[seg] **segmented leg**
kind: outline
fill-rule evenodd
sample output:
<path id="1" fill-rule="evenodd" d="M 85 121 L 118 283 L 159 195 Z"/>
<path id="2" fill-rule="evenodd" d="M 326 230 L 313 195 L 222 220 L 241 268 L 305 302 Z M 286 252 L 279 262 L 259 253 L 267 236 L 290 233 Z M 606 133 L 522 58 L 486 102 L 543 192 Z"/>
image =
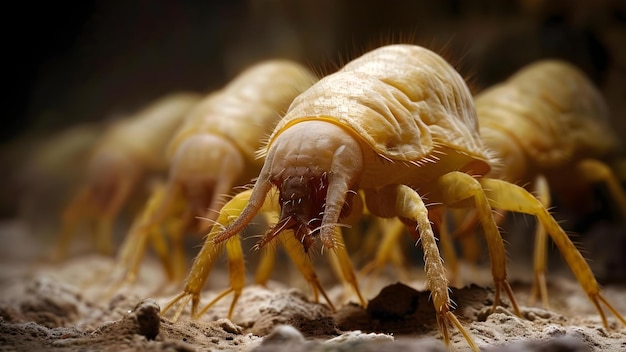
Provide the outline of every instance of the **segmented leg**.
<path id="1" fill-rule="evenodd" d="M 143 226 L 145 218 L 142 217 L 137 219 L 126 237 L 118 253 L 118 259 L 109 279 L 113 281 L 109 289 L 105 292 L 104 297 L 108 299 L 123 286 L 132 284 L 136 282 L 138 275 L 140 266 L 149 237 L 162 263 L 166 275 L 169 280 L 173 280 L 173 275 L 168 254 L 168 247 L 164 240 L 163 235 L 156 226 L 146 227 Z"/>
<path id="2" fill-rule="evenodd" d="M 449 272 L 449 278 L 453 285 L 457 285 L 459 280 L 459 268 L 458 261 L 453 241 L 445 220 L 446 210 L 442 207 L 431 207 L 429 210 L 429 218 L 434 227 L 436 233 L 440 240 L 441 249 L 444 261 Z"/>
<path id="3" fill-rule="evenodd" d="M 626 321 L 614 307 L 602 296 L 597 282 L 590 268 L 579 251 L 556 221 L 539 201 L 523 188 L 501 180 L 482 178 L 480 182 L 487 196 L 490 205 L 494 208 L 530 214 L 536 216 L 539 222 L 545 229 L 559 249 L 561 254 L 586 293 L 598 311 L 606 328 L 608 328 L 608 323 L 604 312 L 601 307 L 602 303 L 622 324 L 626 325 Z"/>
<path id="4" fill-rule="evenodd" d="M 315 271 L 309 256 L 304 250 L 302 245 L 293 234 L 293 230 L 287 230 L 281 232 L 277 237 L 283 246 L 292 261 L 310 285 L 313 291 L 315 303 L 319 301 L 319 294 L 321 294 L 324 298 L 333 312 L 336 310 L 334 306 L 323 288 Z"/>
<path id="5" fill-rule="evenodd" d="M 537 223 L 535 230 L 534 261 L 534 277 L 533 284 L 529 298 L 529 304 L 533 306 L 538 296 L 541 298 L 543 307 L 549 309 L 547 286 L 546 280 L 547 264 L 547 240 L 545 227 Z M 534 183 L 534 187 L 535 195 L 545 209 L 549 209 L 551 203 L 550 192 L 547 180 L 542 176 L 538 176 Z"/>
<path id="6" fill-rule="evenodd" d="M 96 249 L 99 253 L 107 255 L 113 253 L 112 230 L 112 226 L 113 222 L 132 190 L 138 179 L 138 175 L 128 175 L 115 181 L 115 186 L 111 195 L 107 194 L 103 205 L 95 185 L 83 186 L 64 210 L 62 216 L 62 226 L 59 237 L 59 242 L 56 250 L 55 259 L 62 259 L 66 257 L 73 236 L 79 224 L 83 220 L 93 220 L 93 228 L 95 236 L 95 241 Z"/>
<path id="7" fill-rule="evenodd" d="M 382 221 L 388 219 L 375 219 L 373 225 L 376 229 L 375 233 L 369 233 L 365 236 L 373 236 L 378 239 L 374 259 L 366 264 L 360 271 L 360 275 L 365 276 L 370 275 L 377 275 L 389 262 L 400 270 L 401 274 L 403 272 L 404 260 L 399 244 L 403 235 L 405 230 L 405 225 L 400 221 L 394 218 L 387 227 Z"/>
<path id="8" fill-rule="evenodd" d="M 235 294 L 229 309 L 229 318 L 231 318 L 236 304 L 242 292 L 245 281 L 245 264 L 239 235 L 232 236 L 225 241 L 216 244 L 215 239 L 220 233 L 223 228 L 229 225 L 238 218 L 248 202 L 251 194 L 251 189 L 235 195 L 230 201 L 226 203 L 220 212 L 199 254 L 195 259 L 191 270 L 189 274 L 183 291 L 174 297 L 164 306 L 162 314 L 164 314 L 176 304 L 180 303 L 179 307 L 173 316 L 173 320 L 178 320 L 185 306 L 190 300 L 192 305 L 191 312 L 193 318 L 197 319 L 222 298 L 231 293 Z M 301 244 L 296 240 L 291 231 L 283 231 L 278 237 L 292 260 L 312 287 L 316 296 L 321 293 L 327 301 L 331 309 L 335 309 L 321 285 L 308 256 L 304 251 Z M 198 307 L 200 299 L 200 293 L 216 260 L 225 245 L 228 261 L 230 287 L 221 293 L 198 312 Z M 279 206 L 276 202 L 277 197 L 274 190 L 265 198 L 260 210 L 261 213 L 278 211 Z"/>
<path id="9" fill-rule="evenodd" d="M 140 265 L 144 255 L 149 240 L 161 262 L 168 279 L 177 282 L 182 281 L 187 271 L 182 236 L 191 219 L 191 215 L 182 197 L 166 197 L 168 189 L 162 182 L 153 187 L 151 194 L 141 214 L 135 220 L 122 245 L 118 255 L 117 270 L 122 270 L 125 274 L 124 282 L 129 283 L 134 282 L 138 274 Z M 155 214 L 163 208 L 166 200 L 168 201 L 167 208 L 167 215 L 155 221 Z M 170 239 L 168 244 L 165 239 L 166 234 Z M 165 232 L 161 229 L 165 228 Z"/>
<path id="10" fill-rule="evenodd" d="M 57 246 L 54 256 L 55 260 L 61 260 L 66 258 L 69 250 L 71 241 L 81 219 L 85 216 L 86 210 L 90 208 L 89 197 L 89 189 L 84 186 L 71 201 L 69 205 L 65 208 L 62 214 L 62 223 Z"/>
<path id="11" fill-rule="evenodd" d="M 333 265 L 339 270 L 339 276 L 346 285 L 349 286 L 357 297 L 361 306 L 364 307 L 367 305 L 362 296 L 354 269 L 351 261 L 346 249 L 340 227 L 335 227 L 335 247 L 331 249 L 329 254 Z"/>
<path id="12" fill-rule="evenodd" d="M 457 172 L 451 172 L 440 177 L 437 181 L 438 185 L 437 190 L 441 192 L 441 196 L 445 205 L 451 207 L 471 207 L 475 208 L 477 216 L 483 228 L 489 252 L 495 289 L 495 294 L 492 312 L 499 305 L 501 292 L 504 291 L 508 296 L 516 315 L 521 316 L 519 308 L 507 278 L 505 252 L 503 240 L 498 229 L 488 200 L 480 184 L 476 179 L 465 173 Z"/>
<path id="13" fill-rule="evenodd" d="M 265 246 L 260 250 L 262 251 L 260 261 L 257 267 L 255 274 L 255 283 L 264 286 L 266 286 L 275 265 L 276 257 L 275 245 L 268 245 L 270 246 Z M 267 212 L 262 214 L 266 218 L 266 222 L 268 225 L 272 225 L 276 224 L 279 220 L 279 213 L 273 212 Z"/>
<path id="14" fill-rule="evenodd" d="M 279 241 L 292 261 L 312 288 L 315 303 L 319 302 L 320 293 L 334 312 L 335 308 L 327 295 L 320 282 L 309 256 L 305 253 L 301 243 L 297 241 L 292 231 L 288 230 L 280 233 L 277 237 Z M 273 269 L 275 262 L 276 246 L 271 242 L 259 249 L 263 251 L 260 262 L 255 275 L 255 282 L 262 285 L 266 284 Z M 268 224 L 274 225 L 279 221 L 279 213 L 275 211 L 264 213 Z"/>
<path id="15" fill-rule="evenodd" d="M 230 287 L 217 296 L 196 314 L 193 314 L 193 308 L 192 311 L 192 318 L 197 319 L 204 314 L 207 310 L 224 297 L 232 292 L 233 296 L 230 307 L 229 306 L 228 318 L 231 319 L 233 314 L 235 305 L 240 297 L 244 287 L 245 281 L 245 266 L 243 252 L 241 245 L 241 241 L 239 236 L 234 236 L 225 242 L 226 249 L 228 256 L 228 263 Z"/>
<path id="16" fill-rule="evenodd" d="M 612 197 L 615 204 L 619 210 L 622 218 L 626 219 L 626 197 L 617 178 L 608 166 L 598 160 L 590 159 L 581 160 L 576 166 L 575 171 L 577 173 L 576 178 L 588 183 L 602 183 L 606 185 Z M 538 225 L 536 229 L 534 255 L 534 280 L 533 285 L 529 299 L 529 304 L 533 304 L 539 294 L 541 298 L 542 304 L 545 308 L 549 308 L 547 288 L 545 275 L 547 268 L 546 262 L 547 258 L 547 252 L 546 243 L 547 239 L 545 227 Z M 551 203 L 549 187 L 547 181 L 543 176 L 538 176 L 534 183 L 534 190 L 537 197 L 544 207 L 548 209 Z"/>
<path id="17" fill-rule="evenodd" d="M 619 180 L 610 168 L 602 162 L 594 159 L 586 159 L 579 162 L 576 167 L 579 177 L 589 182 L 596 182 L 605 184 L 616 206 L 619 210 L 621 217 L 626 220 L 626 195 L 620 184 Z"/>
<path id="18" fill-rule="evenodd" d="M 446 344 L 450 343 L 450 335 L 448 329 L 448 323 L 454 324 L 467 341 L 471 349 L 475 351 L 479 350 L 473 339 L 450 310 L 450 298 L 448 292 L 448 283 L 446 273 L 428 215 L 428 211 L 420 196 L 410 187 L 402 185 L 395 185 L 386 187 L 377 191 L 371 190 L 366 193 L 367 204 L 371 211 L 376 215 L 387 217 L 394 215 L 416 223 L 416 227 L 424 253 L 425 270 L 427 277 L 427 282 L 435 309 L 438 326 Z"/>
<path id="19" fill-rule="evenodd" d="M 123 177 L 121 180 L 117 180 L 117 186 L 114 191 L 113 195 L 101 214 L 96 214 L 95 219 L 96 233 L 96 249 L 99 253 L 108 255 L 113 253 L 112 228 L 114 220 L 131 193 L 133 186 L 137 184 L 137 179 L 130 177 Z"/>
<path id="20" fill-rule="evenodd" d="M 235 292 L 235 301 L 239 296 L 242 289 L 245 278 L 245 266 L 239 236 L 234 236 L 225 244 L 215 244 L 213 240 L 220 233 L 221 229 L 231 223 L 237 218 L 248 202 L 252 191 L 248 190 L 240 193 L 233 197 L 221 210 L 205 241 L 203 246 L 193 263 L 191 270 L 188 275 L 183 291 L 169 301 L 162 310 L 163 315 L 176 304 L 180 303 L 179 309 L 174 313 L 173 320 L 177 320 L 186 304 L 191 300 L 191 314 L 194 318 L 198 316 L 198 307 L 200 300 L 200 293 L 217 258 L 226 245 L 228 253 L 230 287 L 216 298 L 219 299 L 231 292 Z M 270 209 L 272 197 L 266 197 L 263 207 Z M 215 300 L 202 310 L 207 309 L 218 300 Z M 232 302 L 230 313 L 236 302 Z"/>

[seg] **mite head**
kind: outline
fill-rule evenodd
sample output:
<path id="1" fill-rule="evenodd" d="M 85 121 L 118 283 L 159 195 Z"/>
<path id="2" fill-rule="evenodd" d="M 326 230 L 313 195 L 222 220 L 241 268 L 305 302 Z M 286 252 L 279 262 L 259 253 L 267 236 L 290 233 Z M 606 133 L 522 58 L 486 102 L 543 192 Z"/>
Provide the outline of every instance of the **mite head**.
<path id="1" fill-rule="evenodd" d="M 245 170 L 245 161 L 240 151 L 234 145 L 224 138 L 209 134 L 198 134 L 188 138 L 179 145 L 171 160 L 170 166 L 168 198 L 165 202 L 165 206 L 175 200 L 173 197 L 183 197 L 188 205 L 189 214 L 193 216 L 205 216 L 210 220 L 214 220 L 220 207 L 221 196 L 227 195 L 238 182 Z M 201 222 L 209 224 L 211 222 Z"/>
<path id="2" fill-rule="evenodd" d="M 121 198 L 121 205 L 125 200 L 132 191 L 134 186 L 138 183 L 143 175 L 143 168 L 127 153 L 114 147 L 98 148 L 91 157 L 87 170 L 87 187 L 91 201 L 97 212 L 103 212 L 114 203 L 116 198 Z"/>
<path id="3" fill-rule="evenodd" d="M 279 190 L 280 221 L 263 236 L 257 247 L 262 247 L 284 230 L 291 229 L 307 251 L 310 248 L 318 234 L 325 247 L 332 248 L 334 244 L 334 229 L 342 218 L 349 215 L 354 191 L 357 187 L 363 165 L 363 156 L 360 143 L 346 130 L 328 121 L 308 119 L 289 126 L 270 142 L 266 160 L 252 192 L 249 203 L 235 222 L 215 238 L 214 242 L 221 242 L 241 231 L 252 219 L 263 205 L 266 195 L 273 186 Z"/>
<path id="4" fill-rule="evenodd" d="M 353 194 L 361 172 L 362 162 L 362 155 L 359 143 L 344 129 L 326 121 L 306 121 L 290 126 L 276 138 L 270 147 L 265 165 L 270 167 L 269 182 L 279 190 L 279 204 L 281 208 L 280 220 L 260 241 L 259 246 L 262 246 L 282 231 L 291 229 L 307 251 L 312 245 L 319 234 L 325 246 L 332 246 L 333 231 L 341 219 L 349 215 Z"/>
<path id="5" fill-rule="evenodd" d="M 326 200 L 329 185 L 328 178 L 328 173 L 324 172 L 319 176 L 307 175 L 291 177 L 284 179 L 276 179 L 272 183 L 279 191 L 279 204 L 281 209 L 279 222 L 269 230 L 258 244 L 258 247 L 262 247 L 282 231 L 289 229 L 293 230 L 294 235 L 303 245 L 305 253 L 314 245 L 315 239 L 320 233 L 325 212 Z M 349 189 L 338 219 L 343 219 L 351 214 L 354 191 Z"/>

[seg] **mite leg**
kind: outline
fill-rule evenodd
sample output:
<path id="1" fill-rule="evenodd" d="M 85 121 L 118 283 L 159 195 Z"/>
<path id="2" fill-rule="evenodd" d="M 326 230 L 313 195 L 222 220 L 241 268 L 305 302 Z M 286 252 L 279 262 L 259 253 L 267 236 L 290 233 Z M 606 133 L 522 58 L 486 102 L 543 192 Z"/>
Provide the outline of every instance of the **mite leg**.
<path id="1" fill-rule="evenodd" d="M 458 276 L 459 269 L 457 257 L 452 237 L 448 229 L 445 219 L 446 210 L 442 207 L 431 207 L 429 210 L 429 218 L 434 227 L 435 232 L 438 236 L 440 240 L 442 254 L 447 267 L 450 272 L 449 274 L 450 280 L 454 285 L 458 284 L 459 278 L 459 274 Z"/>
<path id="2" fill-rule="evenodd" d="M 427 277 L 427 284 L 431 294 L 436 313 L 437 323 L 445 343 L 449 345 L 450 337 L 447 324 L 452 323 L 464 336 L 472 350 L 479 351 L 473 339 L 450 310 L 450 300 L 448 292 L 448 283 L 444 266 L 439 252 L 434 234 L 428 218 L 428 211 L 420 196 L 408 186 L 400 185 L 392 185 L 379 190 L 369 190 L 366 194 L 367 205 L 373 214 L 388 218 L 393 212 L 398 217 L 407 219 L 417 224 L 416 230 L 419 234 L 424 254 L 425 269 Z"/>
<path id="3" fill-rule="evenodd" d="M 169 301 L 164 307 L 162 314 L 164 314 L 177 303 L 181 303 L 175 314 L 173 320 L 177 320 L 186 304 L 191 300 L 192 306 L 192 316 L 198 316 L 197 312 L 200 299 L 200 293 L 217 258 L 223 249 L 223 244 L 215 244 L 214 239 L 222 230 L 236 219 L 245 207 L 248 202 L 251 192 L 250 190 L 239 193 L 234 197 L 221 209 L 216 221 L 206 239 L 202 248 L 193 263 L 191 270 L 188 275 L 183 291 Z M 241 267 L 245 268 L 243 254 L 238 251 L 235 244 L 231 244 L 228 248 L 232 251 L 229 255 L 229 275 L 231 279 L 230 288 L 223 293 L 220 298 L 231 291 L 236 285 L 232 281 L 236 283 L 245 280 L 245 272 L 240 270 Z M 233 237 L 238 241 L 238 235 Z M 271 197 L 265 197 L 267 201 Z"/>
<path id="4" fill-rule="evenodd" d="M 253 190 L 247 190 L 236 195 L 223 206 L 215 222 L 206 238 L 203 246 L 193 263 L 191 270 L 188 275 L 183 291 L 169 301 L 163 309 L 162 314 L 173 307 L 176 303 L 181 303 L 173 318 L 177 320 L 186 304 L 191 300 L 192 308 L 192 317 L 197 318 L 220 299 L 233 291 L 234 298 L 229 311 L 229 316 L 233 314 L 234 307 L 241 293 L 245 279 L 245 265 L 238 232 L 233 236 L 229 236 L 227 245 L 230 287 L 220 294 L 197 314 L 200 297 L 200 293 L 218 256 L 222 251 L 225 240 L 215 243 L 223 229 L 237 220 L 249 201 Z M 279 206 L 276 200 L 278 198 L 275 190 L 270 190 L 270 194 L 265 197 L 258 212 L 279 212 Z"/>
<path id="5" fill-rule="evenodd" d="M 136 184 L 137 178 L 129 175 L 128 177 L 123 177 L 118 183 L 113 195 L 102 213 L 96 216 L 95 227 L 96 225 L 96 248 L 99 253 L 104 254 L 109 254 L 113 252 L 112 226 L 115 218 L 128 198 L 133 188 Z"/>
<path id="6" fill-rule="evenodd" d="M 530 214 L 536 216 L 539 222 L 545 229 L 559 249 L 561 254 L 586 293 L 597 309 L 602 319 L 604 326 L 608 329 L 608 323 L 600 303 L 605 305 L 608 310 L 626 326 L 626 321 L 601 294 L 598 284 L 590 268 L 579 251 L 556 221 L 543 206 L 541 202 L 524 189 L 520 187 L 501 180 L 484 178 L 480 181 L 492 207 L 512 211 Z"/>
<path id="7" fill-rule="evenodd" d="M 375 259 L 366 264 L 360 271 L 360 275 L 366 276 L 371 274 L 376 275 L 382 270 L 387 263 L 391 263 L 398 268 L 404 268 L 404 257 L 399 245 L 401 238 L 404 234 L 405 228 L 405 224 L 395 218 L 387 227 L 380 218 L 376 218 L 371 227 L 375 227 L 375 231 L 368 231 L 366 237 L 373 237 L 377 239 L 382 236 L 377 242 Z M 382 232 L 380 235 L 378 232 Z"/>
<path id="8" fill-rule="evenodd" d="M 338 269 L 340 276 L 345 283 L 352 288 L 353 292 L 356 294 L 361 306 L 365 308 L 366 303 L 362 296 L 354 269 L 351 261 L 346 249 L 340 227 L 335 227 L 335 242 L 337 245 L 331 249 L 329 255 L 334 266 Z"/>
<path id="9" fill-rule="evenodd" d="M 547 260 L 547 250 L 546 245 L 547 240 L 545 228 L 541 224 L 537 224 L 535 231 L 534 260 L 534 279 L 533 284 L 529 298 L 529 304 L 534 305 L 538 295 L 541 298 L 543 307 L 549 309 L 547 286 L 546 282 Z M 534 187 L 535 195 L 545 209 L 549 208 L 551 203 L 550 192 L 547 180 L 542 176 L 538 176 L 534 183 Z"/>
<path id="10" fill-rule="evenodd" d="M 288 230 L 284 231 L 281 231 L 277 236 L 289 257 L 296 266 L 308 283 L 310 284 L 314 294 L 314 301 L 318 303 L 319 295 L 320 293 L 324 298 L 333 312 L 336 310 L 332 302 L 327 295 L 320 282 L 309 256 L 304 250 L 302 245 L 293 234 L 293 230 Z"/>
<path id="11" fill-rule="evenodd" d="M 232 292 L 233 296 L 230 307 L 229 306 L 228 318 L 231 319 L 234 311 L 235 306 L 242 293 L 245 282 L 245 266 L 243 253 L 240 238 L 239 236 L 233 236 L 227 240 L 225 244 L 228 257 L 228 263 L 230 287 L 217 296 L 196 314 L 192 314 L 193 318 L 197 319 L 204 314 L 207 310 L 224 297 Z"/>
<path id="12" fill-rule="evenodd" d="M 471 209 L 462 215 L 458 211 L 461 209 L 454 209 L 453 224 L 461 224 L 457 226 L 455 225 L 455 230 L 452 234 L 452 238 L 459 241 L 461 248 L 461 254 L 464 260 L 476 266 L 481 255 L 481 246 L 478 240 L 476 231 L 479 224 L 479 219 L 476 213 L 475 209 Z M 497 212 L 492 214 L 497 226 L 501 225 L 506 215 L 505 211 Z"/>
<path id="13" fill-rule="evenodd" d="M 505 252 L 503 240 L 501 236 L 492 213 L 488 199 L 480 184 L 476 179 L 465 173 L 459 172 L 451 172 L 440 177 L 437 181 L 437 191 L 441 193 L 444 204 L 451 207 L 474 207 L 478 218 L 483 228 L 489 252 L 491 264 L 492 274 L 494 280 L 495 292 L 494 303 L 492 312 L 499 303 L 500 295 L 503 290 L 508 295 L 516 315 L 521 316 L 520 311 L 507 278 Z"/>
<path id="14" fill-rule="evenodd" d="M 90 203 L 90 189 L 87 187 L 83 187 L 65 208 L 62 214 L 62 223 L 57 248 L 54 256 L 55 260 L 61 260 L 67 257 L 68 252 L 72 238 L 81 219 L 88 213 L 91 206 Z"/>
<path id="15" fill-rule="evenodd" d="M 162 225 L 165 233 L 169 239 L 170 248 L 166 249 L 166 253 L 160 252 L 158 248 L 160 246 L 159 237 L 162 243 L 162 236 L 157 236 L 158 232 L 153 232 L 155 236 L 151 236 L 151 240 L 153 247 L 160 257 L 169 259 L 169 263 L 163 263 L 170 267 L 172 271 L 172 281 L 179 282 L 183 280 L 188 269 L 187 258 L 184 246 L 184 236 L 187 229 L 189 229 L 193 220 L 193 215 L 190 208 L 185 207 L 185 211 L 181 214 L 169 217 Z"/>
<path id="16" fill-rule="evenodd" d="M 261 248 L 261 257 L 255 275 L 255 283 L 261 285 L 265 286 L 269 280 L 270 276 L 273 271 L 275 265 L 276 257 L 275 245 L 271 242 L 270 244 Z M 279 214 L 275 212 L 269 212 L 262 214 L 266 219 L 266 223 L 271 226 L 276 224 L 279 220 Z"/>
<path id="17" fill-rule="evenodd" d="M 595 182 L 604 183 L 613 199 L 613 201 L 618 209 L 622 219 L 626 221 L 626 195 L 621 185 L 619 180 L 609 167 L 607 165 L 600 161 L 592 159 L 586 159 L 579 162 L 576 166 L 576 171 L 578 172 L 578 176 L 588 182 Z"/>

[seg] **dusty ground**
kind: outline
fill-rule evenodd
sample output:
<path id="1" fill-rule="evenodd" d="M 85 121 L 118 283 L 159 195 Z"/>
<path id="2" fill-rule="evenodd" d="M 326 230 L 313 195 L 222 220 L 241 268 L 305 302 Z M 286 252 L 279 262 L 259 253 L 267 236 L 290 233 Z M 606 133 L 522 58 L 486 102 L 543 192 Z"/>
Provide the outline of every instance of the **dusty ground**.
<path id="1" fill-rule="evenodd" d="M 273 280 L 268 288 L 253 286 L 246 288 L 231 320 L 226 319 L 230 296 L 211 309 L 198 321 L 189 320 L 188 306 L 177 323 L 159 315 L 160 308 L 181 289 L 165 283 L 159 264 L 149 259 L 145 260 L 138 283 L 113 290 L 110 278 L 115 263 L 113 259 L 94 255 L 83 255 L 59 264 L 45 264 L 31 258 L 41 256 L 42 250 L 17 223 L 9 222 L 0 227 L 0 239 L 4 244 L 0 258 L 0 351 L 148 350 L 165 351 L 207 351 L 211 350 L 266 351 L 349 351 L 404 350 L 445 351 L 435 324 L 434 312 L 419 267 L 409 273 L 410 280 L 401 285 L 390 269 L 380 277 L 362 281 L 363 291 L 370 303 L 367 310 L 357 306 L 353 296 L 344 297 L 343 287 L 324 283 L 332 300 L 337 303 L 338 309 L 334 314 L 326 305 L 310 302 L 310 292 L 293 273 L 284 277 L 295 277 L 293 289 Z M 576 283 L 568 276 L 550 278 L 550 310 L 525 306 L 529 286 L 527 277 L 513 273 L 513 284 L 525 318 L 514 316 L 508 308 L 508 300 L 492 314 L 488 313 L 493 298 L 488 271 L 473 271 L 463 266 L 462 276 L 478 284 L 451 290 L 457 306 L 455 313 L 484 351 L 626 351 L 626 328 L 610 317 L 610 329 L 605 329 L 592 305 Z M 604 294 L 622 314 L 626 314 L 626 285 L 606 285 Z M 211 288 L 202 293 L 202 303 L 206 302 L 224 289 L 225 274 L 218 270 L 212 274 Z M 467 345 L 459 333 L 452 328 L 452 347 L 456 350 L 467 350 Z"/>

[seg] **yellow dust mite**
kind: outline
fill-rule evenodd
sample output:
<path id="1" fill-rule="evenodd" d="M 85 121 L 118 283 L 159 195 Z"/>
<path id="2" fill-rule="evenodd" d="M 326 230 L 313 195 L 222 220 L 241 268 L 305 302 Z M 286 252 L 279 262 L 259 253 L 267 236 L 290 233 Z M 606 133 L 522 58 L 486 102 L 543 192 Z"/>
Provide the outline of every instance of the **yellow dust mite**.
<path id="1" fill-rule="evenodd" d="M 337 73 L 327 76 L 295 99 L 287 113 L 270 136 L 265 163 L 243 209 L 235 212 L 236 219 L 227 219 L 226 228 L 220 231 L 218 224 L 209 235 L 204 246 L 215 247 L 225 242 L 227 246 L 239 241 L 238 235 L 258 212 L 270 207 L 281 209 L 280 221 L 259 240 L 260 247 L 289 229 L 307 251 L 318 238 L 329 253 L 342 248 L 335 230 L 344 218 L 359 210 L 357 191 L 362 190 L 368 210 L 378 217 L 397 217 L 411 226 L 423 249 L 428 286 L 436 312 L 439 328 L 446 343 L 450 342 L 449 323 L 455 325 L 475 351 L 479 348 L 451 311 L 447 278 L 428 216 L 429 211 L 421 197 L 427 197 L 429 203 L 476 210 L 487 238 L 496 293 L 493 306 L 498 305 L 502 290 L 508 295 L 519 314 L 507 277 L 504 246 L 491 211 L 495 208 L 533 214 L 544 225 L 596 306 L 602 301 L 617 315 L 601 295 L 592 273 L 577 249 L 543 206 L 527 190 L 504 181 L 482 177 L 490 171 L 490 160 L 479 136 L 477 118 L 470 92 L 461 76 L 443 58 L 428 50 L 414 45 L 391 45 L 374 50 L 349 63 Z M 236 208 L 240 199 L 235 198 L 222 209 Z M 273 187 L 278 191 L 277 199 L 265 197 Z M 175 300 L 194 293 L 182 292 Z M 203 265 L 199 257 L 194 265 Z"/>
<path id="2" fill-rule="evenodd" d="M 501 160 L 500 166 L 493 169 L 489 176 L 520 184 L 529 184 L 528 188 L 533 190 L 546 207 L 550 207 L 550 192 L 548 186 L 559 189 L 584 187 L 587 183 L 605 183 L 622 217 L 626 220 L 626 197 L 617 177 L 602 160 L 616 157 L 619 143 L 610 126 L 608 109 L 600 93 L 589 79 L 577 68 L 563 61 L 545 60 L 526 66 L 506 81 L 483 92 L 474 98 L 479 119 L 481 137 L 487 146 L 495 152 Z M 543 303 L 547 307 L 547 296 L 545 278 L 545 228 L 538 226 L 535 241 L 535 280 L 532 297 L 541 292 Z"/>
<path id="3" fill-rule="evenodd" d="M 165 96 L 129 118 L 117 121 L 108 128 L 92 150 L 87 167 L 86 180 L 63 211 L 62 218 L 62 226 L 57 255 L 61 258 L 65 257 L 71 238 L 80 222 L 86 220 L 92 220 L 95 229 L 97 249 L 103 253 L 112 253 L 111 232 L 113 223 L 117 215 L 126 202 L 130 194 L 134 193 L 142 178 L 152 173 L 166 170 L 166 160 L 164 154 L 168 142 L 190 108 L 199 100 L 200 96 L 192 93 L 179 93 Z"/>
<path id="4" fill-rule="evenodd" d="M 594 85 L 579 69 L 568 63 L 557 60 L 542 60 L 524 67 L 506 81 L 486 90 L 475 97 L 475 105 L 479 121 L 481 138 L 489 150 L 493 151 L 498 160 L 488 176 L 519 184 L 527 185 L 527 189 L 533 190 L 546 208 L 550 207 L 550 191 L 548 185 L 561 190 L 567 190 L 584 188 L 585 184 L 594 182 L 606 185 L 622 218 L 626 220 L 626 197 L 617 177 L 603 161 L 616 158 L 620 143 L 610 127 L 608 109 L 600 93 Z M 535 249 L 535 280 L 531 299 L 540 293 L 544 306 L 548 306 L 545 278 L 545 229 L 538 225 Z M 376 261 L 370 263 L 368 268 L 381 268 L 391 257 L 391 251 L 381 244 Z M 456 229 L 457 235 L 469 231 L 478 218 L 474 218 Z M 394 233 L 384 239 L 386 243 L 394 240 L 400 234 L 397 228 Z"/>
<path id="5" fill-rule="evenodd" d="M 173 256 L 173 268 L 168 269 L 173 279 L 182 279 L 186 270 L 182 253 L 181 236 L 185 231 L 196 228 L 209 227 L 217 216 L 225 197 L 233 192 L 233 188 L 247 184 L 257 175 L 264 161 L 255 154 L 288 108 L 294 97 L 312 85 L 317 79 L 308 69 L 297 63 L 285 60 L 269 60 L 252 66 L 245 70 L 221 90 L 210 94 L 189 113 L 184 123 L 170 142 L 167 154 L 169 159 L 169 177 L 166 185 L 156 188 L 142 215 L 130 232 L 121 253 L 121 262 L 126 266 L 132 281 L 143 253 L 147 237 L 153 238 L 153 242 L 158 241 L 157 233 L 162 225 L 172 240 L 170 251 L 159 254 L 164 258 Z"/>

